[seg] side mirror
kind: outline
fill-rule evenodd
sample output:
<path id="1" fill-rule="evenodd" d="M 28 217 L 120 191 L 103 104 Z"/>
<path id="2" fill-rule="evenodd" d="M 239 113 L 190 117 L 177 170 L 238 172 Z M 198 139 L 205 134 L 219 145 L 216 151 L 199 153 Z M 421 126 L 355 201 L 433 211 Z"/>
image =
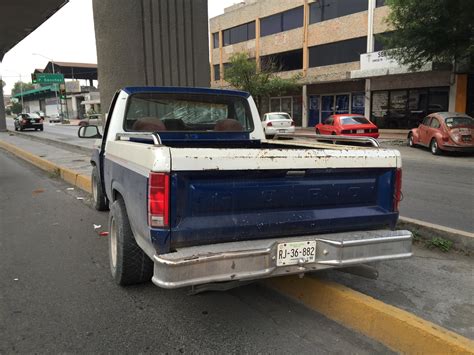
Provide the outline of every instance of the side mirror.
<path id="1" fill-rule="evenodd" d="M 102 138 L 102 136 L 99 131 L 98 126 L 93 125 L 90 125 L 86 126 L 81 126 L 78 131 L 78 137 L 81 138 Z"/>

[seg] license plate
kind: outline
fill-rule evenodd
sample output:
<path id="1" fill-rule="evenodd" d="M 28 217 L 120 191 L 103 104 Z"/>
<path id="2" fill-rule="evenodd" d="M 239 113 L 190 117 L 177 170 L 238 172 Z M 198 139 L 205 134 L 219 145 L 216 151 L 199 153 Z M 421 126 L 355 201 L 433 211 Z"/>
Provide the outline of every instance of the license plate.
<path id="1" fill-rule="evenodd" d="M 301 263 L 309 263 L 315 261 L 316 253 L 316 241 L 304 241 L 300 242 L 282 243 L 278 244 L 277 253 L 277 266 L 282 266 L 293 265 Z"/>
<path id="2" fill-rule="evenodd" d="M 466 142 L 473 140 L 472 139 L 472 137 L 470 136 L 462 136 L 462 140 Z"/>
<path id="3" fill-rule="evenodd" d="M 357 133 L 364 133 L 364 130 L 362 129 L 360 129 L 355 132 Z"/>
<path id="4" fill-rule="evenodd" d="M 279 129 L 278 132 L 280 133 L 284 133 L 287 131 L 283 129 Z"/>

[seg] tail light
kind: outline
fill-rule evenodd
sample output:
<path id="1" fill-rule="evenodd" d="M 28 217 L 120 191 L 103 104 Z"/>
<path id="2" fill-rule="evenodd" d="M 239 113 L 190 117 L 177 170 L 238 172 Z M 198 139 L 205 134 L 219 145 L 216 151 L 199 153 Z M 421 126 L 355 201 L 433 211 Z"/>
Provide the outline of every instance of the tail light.
<path id="1" fill-rule="evenodd" d="M 27 120 L 26 119 L 22 119 L 21 122 L 21 124 L 26 124 L 27 122 Z"/>
<path id="2" fill-rule="evenodd" d="M 273 122 L 268 122 L 267 125 L 269 127 L 273 126 L 272 123 Z"/>
<path id="3" fill-rule="evenodd" d="M 169 175 L 164 173 L 150 173 L 149 177 L 148 196 L 148 221 L 150 227 L 169 227 L 169 195 L 170 185 Z"/>
<path id="4" fill-rule="evenodd" d="M 291 124 L 291 126 L 295 126 L 295 123 L 292 119 Z"/>
<path id="5" fill-rule="evenodd" d="M 393 208 L 394 212 L 398 212 L 399 210 L 399 204 L 402 199 L 402 194 L 401 190 L 402 184 L 402 169 L 397 169 L 395 175 L 394 197 L 393 202 Z"/>

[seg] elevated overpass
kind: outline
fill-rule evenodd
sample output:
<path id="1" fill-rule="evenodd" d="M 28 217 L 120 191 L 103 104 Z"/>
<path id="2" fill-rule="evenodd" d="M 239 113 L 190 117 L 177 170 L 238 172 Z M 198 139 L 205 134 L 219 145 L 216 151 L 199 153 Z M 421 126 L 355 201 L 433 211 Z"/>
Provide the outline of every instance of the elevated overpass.
<path id="1" fill-rule="evenodd" d="M 11 0 L 2 0 L 0 3 L 0 63 L 4 56 L 8 51 L 32 32 L 68 2 L 68 0 Z M 0 84 L 0 131 L 6 131 L 5 114 L 3 103 L 3 88 Z"/>

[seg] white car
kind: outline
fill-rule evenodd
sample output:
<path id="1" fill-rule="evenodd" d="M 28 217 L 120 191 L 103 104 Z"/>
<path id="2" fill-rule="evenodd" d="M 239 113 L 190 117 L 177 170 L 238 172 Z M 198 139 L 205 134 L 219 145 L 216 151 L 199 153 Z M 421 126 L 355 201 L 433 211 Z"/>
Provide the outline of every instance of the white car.
<path id="1" fill-rule="evenodd" d="M 295 125 L 293 120 L 289 114 L 285 112 L 271 112 L 263 115 L 262 121 L 262 126 L 264 130 L 266 138 L 272 138 L 278 133 L 295 133 Z"/>

